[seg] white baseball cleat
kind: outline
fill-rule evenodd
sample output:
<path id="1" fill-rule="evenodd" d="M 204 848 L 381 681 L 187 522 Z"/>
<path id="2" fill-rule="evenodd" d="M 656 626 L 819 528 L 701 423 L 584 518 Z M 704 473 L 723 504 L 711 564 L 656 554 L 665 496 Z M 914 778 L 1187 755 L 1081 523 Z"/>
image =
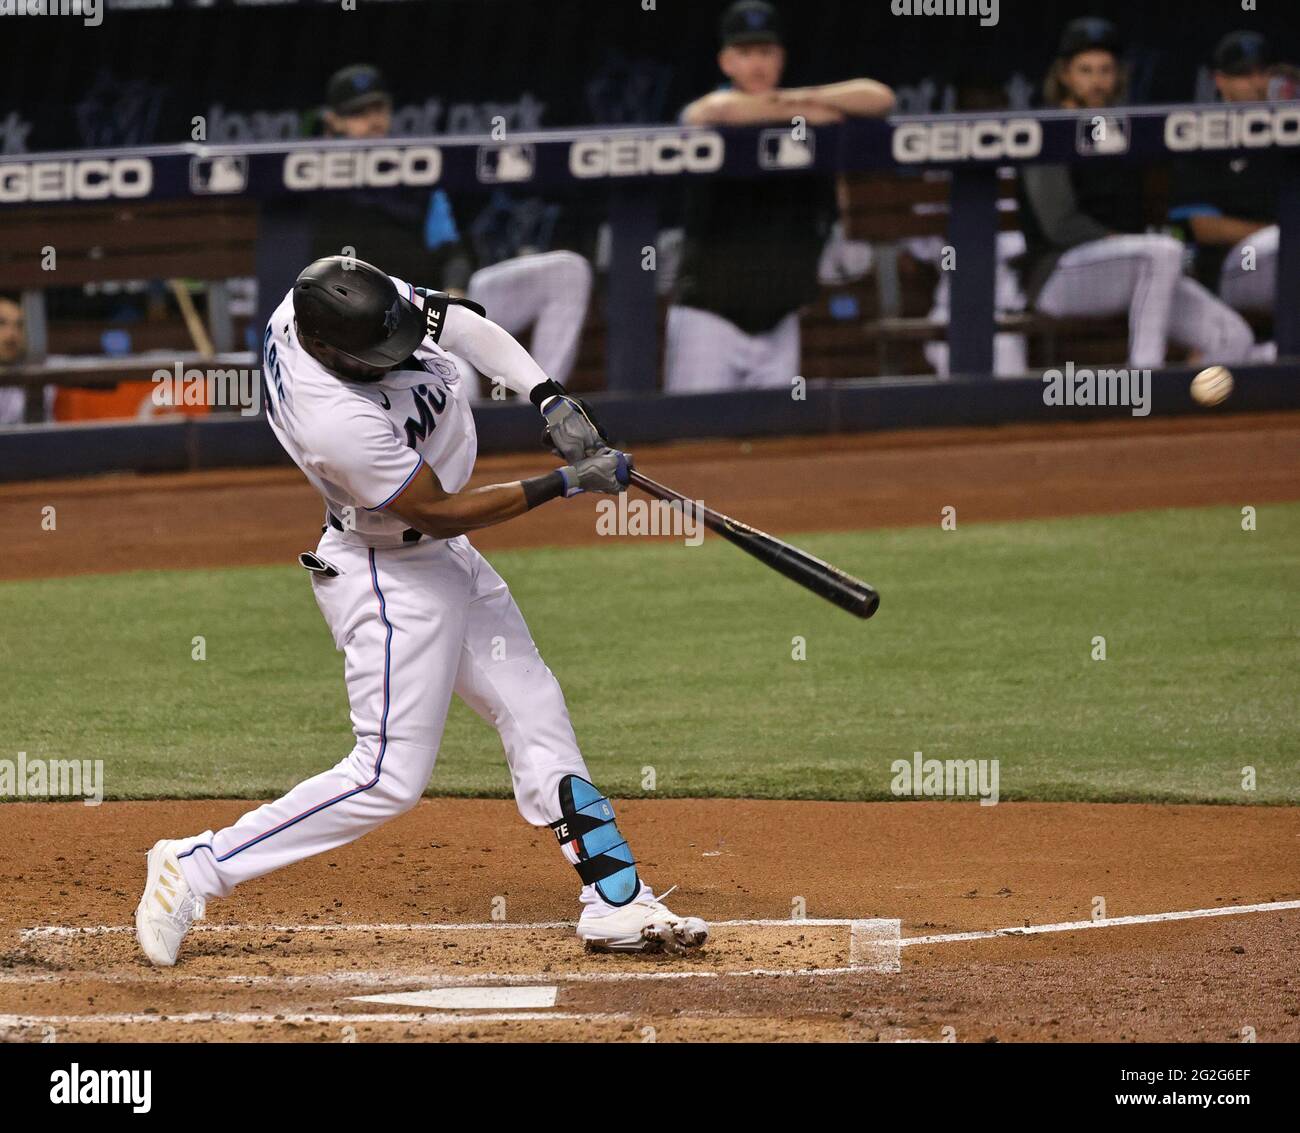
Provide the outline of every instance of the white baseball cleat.
<path id="1" fill-rule="evenodd" d="M 699 918 L 677 916 L 648 888 L 643 888 L 636 899 L 624 906 L 588 905 L 584 909 L 577 926 L 577 934 L 584 942 L 587 949 L 595 951 L 661 952 L 682 953 L 702 946 L 708 938 L 708 925 Z"/>
<path id="2" fill-rule="evenodd" d="M 179 865 L 176 854 L 182 842 L 163 839 L 157 842 L 147 854 L 147 879 L 144 893 L 136 910 L 137 939 L 149 962 L 159 966 L 171 966 L 175 964 L 182 941 L 194 921 L 204 919 L 205 901 L 191 892 Z"/>

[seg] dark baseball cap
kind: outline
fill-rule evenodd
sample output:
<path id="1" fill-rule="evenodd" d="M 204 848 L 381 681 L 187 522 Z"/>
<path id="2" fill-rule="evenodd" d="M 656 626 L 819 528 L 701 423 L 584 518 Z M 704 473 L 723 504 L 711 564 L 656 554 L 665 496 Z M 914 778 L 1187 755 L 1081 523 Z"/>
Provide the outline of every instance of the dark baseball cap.
<path id="1" fill-rule="evenodd" d="M 339 114 L 355 113 L 376 102 L 391 101 L 391 94 L 387 83 L 380 69 L 367 64 L 353 64 L 340 69 L 329 79 L 326 88 L 326 101 L 330 109 Z"/>
<path id="2" fill-rule="evenodd" d="M 764 43 L 783 44 L 783 27 L 780 15 L 773 5 L 762 0 L 739 0 L 723 13 L 720 25 L 721 42 L 724 47 Z"/>
<path id="3" fill-rule="evenodd" d="M 1213 58 L 1215 70 L 1230 75 L 1245 75 L 1265 68 L 1271 61 L 1268 43 L 1262 34 L 1252 31 L 1235 31 L 1224 36 L 1215 47 Z"/>
<path id="4" fill-rule="evenodd" d="M 425 317 L 418 307 L 400 294 L 390 277 L 378 268 L 362 260 L 338 255 L 315 260 L 300 273 L 293 288 L 293 306 L 300 334 L 318 338 L 343 355 L 366 366 L 388 370 L 407 359 L 427 334 Z"/>
<path id="5" fill-rule="evenodd" d="M 1068 60 L 1085 51 L 1102 50 L 1118 55 L 1122 47 L 1122 41 L 1117 27 L 1109 21 L 1098 17 L 1083 17 L 1071 21 L 1063 30 L 1058 49 L 1058 57 Z"/>

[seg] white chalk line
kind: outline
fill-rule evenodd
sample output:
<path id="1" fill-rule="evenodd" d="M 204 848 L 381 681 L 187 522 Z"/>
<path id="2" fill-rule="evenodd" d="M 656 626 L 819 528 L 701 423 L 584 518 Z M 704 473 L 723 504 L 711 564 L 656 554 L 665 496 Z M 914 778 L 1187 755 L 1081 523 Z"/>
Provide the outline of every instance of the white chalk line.
<path id="1" fill-rule="evenodd" d="M 1273 911 L 1300 909 L 1300 900 L 1290 900 L 1079 921 L 898 938 L 898 946 L 945 943 L 1183 920 Z M 199 922 L 191 930 L 201 932 L 299 933 L 452 932 L 456 931 L 553 930 L 576 928 L 575 922 L 516 923 L 512 922 L 455 923 L 313 924 L 288 925 Z M 875 918 L 811 918 L 800 920 L 774 919 L 711 921 L 711 928 L 748 927 L 777 927 L 791 929 L 807 927 L 851 927 L 856 924 L 881 923 Z M 105 935 L 134 932 L 134 925 L 95 926 L 36 926 L 21 930 L 20 939 Z"/>
<path id="2" fill-rule="evenodd" d="M 896 971 L 896 949 L 893 959 L 831 967 L 763 968 L 736 970 L 507 973 L 452 975 L 444 972 L 374 971 L 271 975 L 240 975 L 206 976 L 168 973 L 80 973 L 85 980 L 109 983 L 226 983 L 237 986 L 367 986 L 387 988 L 417 984 L 427 987 L 474 986 L 489 982 L 520 986 L 561 981 L 567 983 L 610 983 L 660 980 L 814 976 Z M 482 922 L 276 925 L 200 923 L 192 931 L 276 934 L 344 932 L 360 933 L 447 932 L 497 930 L 574 930 L 576 922 Z M 850 928 L 851 933 L 867 936 L 883 927 L 888 939 L 874 942 L 890 948 L 897 942 L 898 922 L 873 919 L 836 918 L 776 919 L 752 918 L 711 922 L 711 929 L 752 927 L 797 930 L 812 927 Z M 109 926 L 38 926 L 21 931 L 24 940 L 134 933 L 134 925 Z M 20 973 L 0 973 L 0 984 L 59 982 L 69 977 L 67 971 L 23 977 Z"/>
<path id="3" fill-rule="evenodd" d="M 488 971 L 461 975 L 437 971 L 405 970 L 368 970 L 319 973 L 202 975 L 167 971 L 132 973 L 58 971 L 40 973 L 0 972 L 0 984 L 62 983 L 79 975 L 88 981 L 111 984 L 196 984 L 278 988 L 311 987 L 461 987 L 487 983 L 516 986 L 544 983 L 600 984 L 645 981 L 738 978 L 806 978 L 872 974 L 890 968 L 881 965 L 857 964 L 845 966 L 780 969 L 634 971 L 600 972 L 581 971 L 532 973 Z M 1037 925 L 911 937 L 879 942 L 876 947 L 931 945 L 1275 911 L 1300 909 L 1300 900 L 1294 900 Z M 489 922 L 481 924 L 343 925 L 197 925 L 211 932 L 381 931 L 549 928 L 573 928 L 572 923 L 513 924 Z M 24 938 L 133 932 L 133 926 L 39 926 L 23 931 Z M 714 927 L 796 927 L 809 926 L 845 927 L 862 922 L 846 918 L 799 921 L 755 920 L 714 922 Z"/>
<path id="4" fill-rule="evenodd" d="M 199 932 L 325 933 L 439 932 L 502 930 L 549 930 L 576 929 L 576 922 L 462 922 L 432 923 L 426 922 L 359 924 L 254 924 L 198 922 L 190 931 Z M 805 919 L 746 919 L 709 922 L 711 928 L 734 927 L 848 927 L 866 918 L 809 918 Z M 37 926 L 21 930 L 20 937 L 25 940 L 41 937 L 66 937 L 84 935 L 106 935 L 135 932 L 134 925 L 93 926 Z"/>
<path id="5" fill-rule="evenodd" d="M 898 946 L 928 945 L 989 939 L 1001 937 L 1035 935 L 1049 933 L 1066 932 L 1131 925 L 1147 924 L 1263 912 L 1300 909 L 1300 900 L 1292 900 L 1193 910 L 1127 916 L 1029 926 L 1010 927 L 999 929 L 899 938 Z"/>
<path id="6" fill-rule="evenodd" d="M 69 970 L 32 974 L 0 973 L 0 984 L 64 983 L 76 977 L 92 983 L 173 986 L 183 983 L 275 988 L 311 987 L 455 987 L 494 984 L 517 986 L 557 983 L 611 983 L 641 981 L 769 977 L 800 977 L 872 973 L 873 967 L 864 965 L 818 968 L 670 971 L 508 973 L 487 971 L 476 974 L 453 975 L 441 971 L 419 972 L 364 971 L 275 975 L 222 975 L 210 976 L 170 972 L 114 973 Z"/>
<path id="7" fill-rule="evenodd" d="M 624 1013 L 560 1013 L 525 1011 L 460 1013 L 440 1012 L 425 1014 L 395 1012 L 379 1013 L 310 1013 L 222 1012 L 177 1014 L 131 1013 L 110 1013 L 94 1015 L 34 1015 L 0 1014 L 0 1028 L 22 1028 L 48 1026 L 166 1024 L 209 1024 L 232 1025 L 271 1024 L 285 1025 L 406 1024 L 414 1026 L 456 1026 L 487 1023 L 553 1021 L 560 1022 L 624 1022 L 634 1017 Z"/>

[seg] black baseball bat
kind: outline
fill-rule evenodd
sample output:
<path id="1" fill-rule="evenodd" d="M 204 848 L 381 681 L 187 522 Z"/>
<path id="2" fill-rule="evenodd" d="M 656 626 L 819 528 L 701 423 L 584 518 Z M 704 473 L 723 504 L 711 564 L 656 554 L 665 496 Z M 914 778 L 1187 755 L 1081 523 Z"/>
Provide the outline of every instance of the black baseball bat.
<path id="1" fill-rule="evenodd" d="M 633 469 L 630 473 L 631 482 L 652 496 L 691 509 L 708 528 L 783 575 L 859 618 L 870 618 L 879 606 L 879 594 L 870 585 L 807 553 L 764 532 L 698 503 Z"/>

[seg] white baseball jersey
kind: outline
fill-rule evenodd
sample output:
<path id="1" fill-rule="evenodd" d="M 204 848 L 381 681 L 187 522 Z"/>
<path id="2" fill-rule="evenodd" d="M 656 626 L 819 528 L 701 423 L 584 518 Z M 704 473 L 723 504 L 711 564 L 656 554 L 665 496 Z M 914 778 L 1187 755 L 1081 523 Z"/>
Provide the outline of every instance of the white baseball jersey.
<path id="1" fill-rule="evenodd" d="M 329 510 L 357 540 L 376 547 L 400 544 L 407 524 L 383 509 L 406 487 L 424 464 L 430 465 L 445 491 L 458 492 L 469 480 L 478 447 L 473 419 L 455 357 L 438 342 L 447 323 L 445 304 L 434 297 L 427 301 L 407 284 L 394 278 L 399 291 L 427 312 L 429 332 L 408 361 L 376 382 L 345 381 L 326 370 L 297 340 L 291 291 L 268 323 L 263 349 L 268 420 L 282 445 L 325 500 Z"/>

